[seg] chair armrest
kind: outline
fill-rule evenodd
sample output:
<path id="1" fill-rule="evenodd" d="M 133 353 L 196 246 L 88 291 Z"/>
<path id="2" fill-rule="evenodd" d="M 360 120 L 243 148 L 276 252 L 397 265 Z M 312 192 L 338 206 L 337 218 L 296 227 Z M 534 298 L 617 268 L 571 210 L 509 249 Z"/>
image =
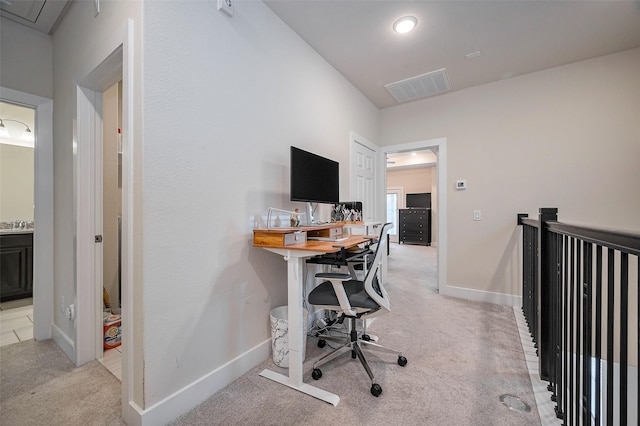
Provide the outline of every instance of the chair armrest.
<path id="1" fill-rule="evenodd" d="M 347 281 L 352 279 L 353 278 L 350 274 L 340 273 L 324 272 L 320 272 L 322 273 L 318 273 L 314 276 L 317 278 L 324 278 L 330 280 L 334 280 L 332 279 L 343 281 Z"/>
<path id="2" fill-rule="evenodd" d="M 344 287 L 343 282 L 351 280 L 353 277 L 349 274 L 339 273 L 324 272 L 320 273 L 316 273 L 315 277 L 325 279 L 331 282 L 341 308 L 344 313 L 348 315 L 356 315 L 356 312 L 352 308 L 349 301 Z"/>

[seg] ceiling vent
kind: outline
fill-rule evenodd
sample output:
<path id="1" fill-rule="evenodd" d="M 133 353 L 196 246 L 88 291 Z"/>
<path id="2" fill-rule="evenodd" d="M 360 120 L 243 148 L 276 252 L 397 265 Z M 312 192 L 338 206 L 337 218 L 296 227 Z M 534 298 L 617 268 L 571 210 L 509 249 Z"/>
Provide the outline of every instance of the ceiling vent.
<path id="1" fill-rule="evenodd" d="M 451 89 L 450 83 L 446 68 L 434 71 L 389 84 L 384 86 L 398 102 L 405 102 L 434 95 L 445 92 Z"/>

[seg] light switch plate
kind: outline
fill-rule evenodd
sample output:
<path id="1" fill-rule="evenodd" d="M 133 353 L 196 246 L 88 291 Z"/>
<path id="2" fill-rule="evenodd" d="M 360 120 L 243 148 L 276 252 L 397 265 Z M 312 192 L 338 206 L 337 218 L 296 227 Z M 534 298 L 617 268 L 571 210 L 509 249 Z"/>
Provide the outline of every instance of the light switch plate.
<path id="1" fill-rule="evenodd" d="M 233 16 L 234 9 L 233 7 L 232 0 L 218 0 L 218 5 L 217 7 L 219 11 L 225 14 L 230 17 Z"/>
<path id="2" fill-rule="evenodd" d="M 481 219 L 481 210 L 474 210 L 473 215 L 474 221 L 480 221 Z"/>

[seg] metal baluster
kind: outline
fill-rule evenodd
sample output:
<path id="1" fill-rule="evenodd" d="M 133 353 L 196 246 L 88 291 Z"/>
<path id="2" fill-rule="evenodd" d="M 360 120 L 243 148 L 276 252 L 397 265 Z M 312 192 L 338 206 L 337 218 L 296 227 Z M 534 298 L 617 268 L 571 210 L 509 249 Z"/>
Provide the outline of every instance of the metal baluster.
<path id="1" fill-rule="evenodd" d="M 591 374 L 592 332 L 592 297 L 591 293 L 592 277 L 592 244 L 585 241 L 583 255 L 583 300 L 584 304 L 583 311 L 583 360 L 582 364 L 583 372 L 583 391 L 582 395 L 583 413 L 583 419 L 585 423 L 590 419 L 591 411 Z"/>
<path id="2" fill-rule="evenodd" d="M 563 370 L 564 380 L 561 392 L 563 396 L 562 403 L 563 418 L 564 418 L 566 424 L 568 404 L 568 399 L 566 394 L 569 386 L 571 386 L 568 375 L 569 365 L 569 357 L 571 353 L 569 349 L 569 340 L 570 330 L 569 326 L 570 302 L 570 295 L 569 288 L 570 284 L 569 275 L 569 237 L 565 236 L 564 241 L 564 283 L 563 287 L 564 291 L 564 320 L 563 324 L 564 334 L 564 343 Z"/>
<path id="3" fill-rule="evenodd" d="M 601 423 L 601 367 L 602 345 L 602 261 L 602 246 L 596 245 L 596 252 L 596 319 L 595 350 L 596 369 L 595 374 L 595 398 L 596 402 L 595 413 L 595 426 L 599 426 Z"/>
<path id="4" fill-rule="evenodd" d="M 582 275 L 581 270 L 582 260 L 581 256 L 582 241 L 578 240 L 576 246 L 576 356 L 575 370 L 576 388 L 575 394 L 576 418 L 579 421 L 581 412 L 581 393 L 582 385 L 581 364 L 580 360 L 582 344 L 582 296 Z"/>
<path id="5" fill-rule="evenodd" d="M 621 253 L 621 272 L 620 283 L 621 287 L 620 304 L 620 425 L 627 425 L 627 386 L 628 378 L 627 374 L 628 352 L 628 263 L 628 253 Z"/>
<path id="6" fill-rule="evenodd" d="M 550 401 L 557 402 L 557 347 L 558 325 L 557 308 L 558 304 L 557 281 L 557 240 L 555 234 L 549 232 L 547 245 L 548 249 L 547 261 L 549 266 L 549 294 L 550 298 L 549 309 L 549 333 L 550 337 L 549 342 L 551 348 L 550 355 L 550 370 L 548 390 L 552 393 Z M 557 416 L 558 409 L 557 404 L 554 410 Z"/>
<path id="7" fill-rule="evenodd" d="M 559 234 L 555 234 L 556 246 L 555 258 L 556 264 L 556 276 L 555 280 L 556 296 L 557 300 L 556 305 L 556 342 L 555 340 L 556 358 L 555 366 L 556 370 L 556 394 L 557 404 L 555 408 L 556 412 L 556 417 L 560 419 L 564 419 L 563 402 L 564 398 L 563 385 L 564 387 L 562 364 L 562 339 L 564 330 L 563 323 L 563 313 L 564 309 L 562 272 L 563 250 L 563 237 Z"/>
<path id="8" fill-rule="evenodd" d="M 570 277 L 570 301 L 569 324 L 569 344 L 567 358 L 568 356 L 568 363 L 569 379 L 568 383 L 569 387 L 569 425 L 574 425 L 575 423 L 574 419 L 575 407 L 573 403 L 574 399 L 574 358 L 574 317 L 575 287 L 575 239 L 571 237 L 571 242 Z"/>
<path id="9" fill-rule="evenodd" d="M 607 251 L 608 264 L 607 277 L 608 284 L 607 301 L 607 408 L 607 425 L 613 425 L 613 402 L 614 358 L 614 315 L 615 301 L 614 297 L 615 291 L 614 274 L 615 266 L 614 251 L 610 247 Z"/>

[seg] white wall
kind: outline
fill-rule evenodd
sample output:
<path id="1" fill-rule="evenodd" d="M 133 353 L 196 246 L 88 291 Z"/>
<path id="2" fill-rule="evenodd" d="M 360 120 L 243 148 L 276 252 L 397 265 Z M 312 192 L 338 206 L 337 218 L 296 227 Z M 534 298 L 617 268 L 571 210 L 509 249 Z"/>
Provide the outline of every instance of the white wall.
<path id="1" fill-rule="evenodd" d="M 265 215 L 268 207 L 289 208 L 289 145 L 295 145 L 339 161 L 341 176 L 348 176 L 349 131 L 353 130 L 371 140 L 377 139 L 378 110 L 260 2 L 236 2 L 232 19 L 216 11 L 216 2 L 144 2 L 145 113 L 144 201 L 144 307 L 145 371 L 145 404 L 154 404 L 270 338 L 269 312 L 272 307 L 286 304 L 286 266 L 281 257 L 251 246 L 254 215 Z M 348 179 L 342 178 L 341 191 L 348 199 Z"/>
<path id="2" fill-rule="evenodd" d="M 4 18 L 0 16 L 0 50 L 1 54 L 0 67 L 0 86 L 47 98 L 53 98 L 52 79 L 52 44 L 51 37 Z"/>
<path id="3" fill-rule="evenodd" d="M 132 208 L 133 246 L 132 303 L 135 311 L 131 329 L 133 350 L 135 383 L 131 399 L 155 421 L 165 422 L 232 380 L 236 370 L 210 382 L 216 371 L 270 341 L 269 309 L 286 303 L 286 268 L 282 258 L 251 246 L 255 215 L 264 215 L 270 206 L 289 208 L 288 193 L 289 145 L 295 145 L 340 161 L 342 176 L 348 176 L 349 131 L 354 131 L 373 141 L 377 138 L 378 110 L 273 14 L 262 2 L 237 2 L 233 19 L 219 13 L 214 2 L 101 2 L 101 12 L 96 18 L 92 2 L 75 2 L 54 35 L 55 141 L 55 217 L 56 245 L 55 298 L 74 299 L 77 289 L 91 283 L 75 282 L 74 131 L 76 86 L 122 41 L 122 32 L 129 17 L 134 23 L 133 99 L 132 174 L 133 195 Z M 74 339 L 75 325 L 56 313 L 56 325 L 68 338 Z M 207 390 L 176 405 L 172 403 L 204 380 Z M 340 192 L 348 197 L 348 179 L 343 179 Z"/>
<path id="4" fill-rule="evenodd" d="M 380 145 L 385 146 L 446 136 L 448 147 L 448 285 L 475 290 L 516 295 L 520 294 L 519 282 L 516 215 L 523 212 L 537 218 L 538 207 L 558 207 L 560 221 L 634 230 L 639 230 L 640 191 L 636 190 L 640 177 L 640 71 L 640 48 L 498 82 L 382 110 Z M 459 179 L 467 179 L 468 190 L 455 191 L 454 182 Z M 482 209 L 482 221 L 473 221 L 473 209 Z"/>
<path id="5" fill-rule="evenodd" d="M 387 169 L 387 187 L 403 187 L 405 194 L 412 193 L 432 192 L 432 171 L 433 167 L 423 167 L 421 168 L 413 168 L 398 170 L 391 170 Z"/>
<path id="6" fill-rule="evenodd" d="M 0 222 L 9 222 L 17 220 L 26 221 L 34 221 L 34 149 L 30 147 L 25 147 L 0 143 Z"/>

